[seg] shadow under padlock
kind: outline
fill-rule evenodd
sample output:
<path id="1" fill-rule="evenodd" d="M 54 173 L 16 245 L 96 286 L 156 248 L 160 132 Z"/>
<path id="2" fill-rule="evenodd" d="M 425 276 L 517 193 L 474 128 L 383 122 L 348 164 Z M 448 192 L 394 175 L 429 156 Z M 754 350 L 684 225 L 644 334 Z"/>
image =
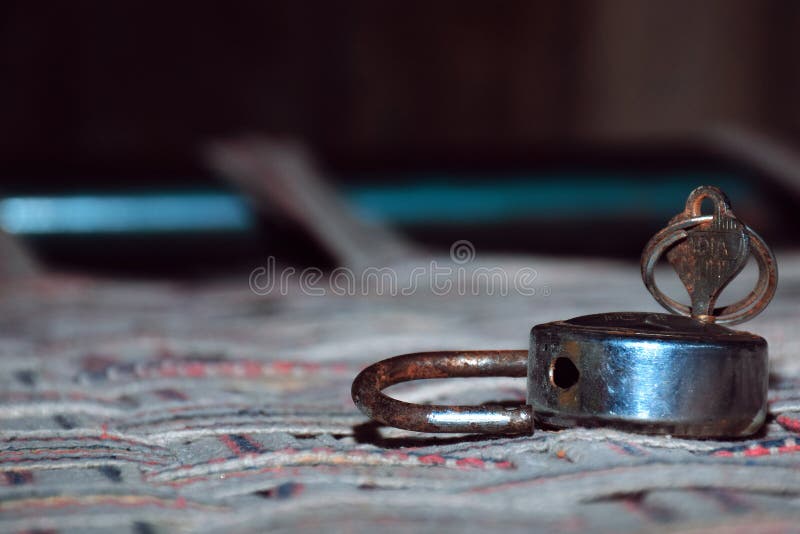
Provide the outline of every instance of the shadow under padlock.
<path id="1" fill-rule="evenodd" d="M 631 312 L 603 313 L 537 325 L 531 331 L 530 350 L 429 352 L 399 356 L 375 363 L 360 373 L 353 382 L 352 394 L 355 404 L 372 419 L 395 427 L 424 432 L 531 433 L 535 423 L 557 427 L 604 426 L 640 432 L 702 438 L 747 436 L 758 430 L 765 421 L 768 378 L 767 341 L 753 334 L 734 330 L 721 325 L 742 323 L 761 312 L 773 297 L 778 282 L 775 257 L 759 235 L 735 217 L 725 194 L 716 187 L 704 186 L 691 191 L 684 210 L 650 240 L 644 250 L 641 263 L 644 283 L 656 300 L 675 315 Z M 527 403 L 518 407 L 429 405 L 407 403 L 386 396 L 381 390 L 394 384 L 418 379 L 483 376 L 527 377 Z M 741 301 L 719 308 L 714 305 L 726 285 L 742 270 L 750 254 L 754 256 L 760 272 L 755 288 Z M 688 307 L 666 296 L 655 284 L 654 267 L 664 252 L 687 289 L 692 304 Z M 702 215 L 699 208 L 706 197 L 714 201 L 714 215 Z"/>

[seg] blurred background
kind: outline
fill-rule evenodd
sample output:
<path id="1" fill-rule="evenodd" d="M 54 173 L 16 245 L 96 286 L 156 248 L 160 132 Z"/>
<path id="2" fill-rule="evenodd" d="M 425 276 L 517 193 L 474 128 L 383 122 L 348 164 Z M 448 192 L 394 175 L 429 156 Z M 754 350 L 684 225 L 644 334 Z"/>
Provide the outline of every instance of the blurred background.
<path id="1" fill-rule="evenodd" d="M 301 1 L 157 2 L 121 1 L 5 2 L 0 5 L 0 218 L 8 259 L 29 250 L 39 264 L 65 270 L 127 276 L 201 276 L 248 268 L 272 254 L 285 263 L 326 266 L 392 259 L 414 248 L 444 251 L 457 239 L 470 239 L 480 251 L 637 258 L 648 237 L 681 209 L 687 193 L 698 184 L 720 185 L 730 196 L 737 214 L 778 248 L 795 246 L 800 222 L 800 60 L 800 3 L 788 0 L 475 2 L 463 1 Z"/>

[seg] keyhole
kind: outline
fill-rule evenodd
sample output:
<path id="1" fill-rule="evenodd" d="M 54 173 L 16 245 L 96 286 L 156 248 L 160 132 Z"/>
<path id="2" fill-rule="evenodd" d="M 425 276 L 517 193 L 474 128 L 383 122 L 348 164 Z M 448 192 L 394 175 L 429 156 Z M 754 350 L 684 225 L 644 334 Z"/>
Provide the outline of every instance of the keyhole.
<path id="1" fill-rule="evenodd" d="M 556 386 L 563 389 L 568 389 L 575 385 L 578 381 L 580 376 L 580 372 L 572 361 L 566 357 L 558 357 L 551 363 L 550 374 L 551 382 Z"/>

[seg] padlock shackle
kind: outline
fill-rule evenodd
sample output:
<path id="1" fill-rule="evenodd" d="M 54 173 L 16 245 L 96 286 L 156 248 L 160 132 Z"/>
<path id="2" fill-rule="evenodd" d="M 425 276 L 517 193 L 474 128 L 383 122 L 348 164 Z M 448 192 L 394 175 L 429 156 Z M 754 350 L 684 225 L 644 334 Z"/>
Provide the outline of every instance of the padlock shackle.
<path id="1" fill-rule="evenodd" d="M 495 405 L 462 406 L 454 405 L 424 405 L 404 402 L 383 394 L 382 390 L 397 383 L 424 379 L 466 377 L 527 377 L 528 350 L 477 350 L 473 351 L 449 351 L 425 352 L 398 356 L 377 362 L 363 370 L 353 382 L 352 397 L 355 404 L 365 414 L 381 423 L 413 431 L 451 433 L 529 434 L 533 433 L 533 420 L 531 407 L 524 404 L 514 407 Z"/>

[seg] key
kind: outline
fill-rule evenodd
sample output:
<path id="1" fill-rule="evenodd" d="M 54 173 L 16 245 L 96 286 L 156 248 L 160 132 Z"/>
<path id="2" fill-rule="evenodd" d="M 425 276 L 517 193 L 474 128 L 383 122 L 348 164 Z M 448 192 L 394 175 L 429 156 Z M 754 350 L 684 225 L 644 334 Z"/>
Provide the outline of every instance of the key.
<path id="1" fill-rule="evenodd" d="M 701 216 L 701 205 L 704 199 L 709 198 L 715 206 L 712 221 L 702 223 L 686 230 L 687 237 L 672 247 L 666 254 L 668 260 L 677 273 L 690 296 L 692 317 L 703 320 L 713 320 L 714 307 L 720 294 L 732 279 L 742 271 L 750 254 L 750 242 L 745 227 L 732 212 L 728 198 L 720 189 L 712 186 L 704 186 L 694 190 L 687 200 L 684 211 L 675 217 L 670 223 Z"/>

